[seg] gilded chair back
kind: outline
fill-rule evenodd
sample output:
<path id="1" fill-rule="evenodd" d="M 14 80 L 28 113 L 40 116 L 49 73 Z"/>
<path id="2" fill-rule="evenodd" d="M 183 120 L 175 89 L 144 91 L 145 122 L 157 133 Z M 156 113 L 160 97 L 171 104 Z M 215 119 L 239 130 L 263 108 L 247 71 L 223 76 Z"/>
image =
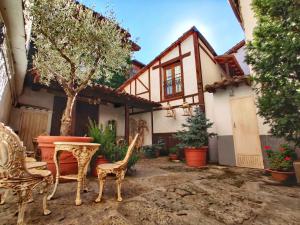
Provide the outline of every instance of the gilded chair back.
<path id="1" fill-rule="evenodd" d="M 20 178 L 28 175 L 28 173 L 25 167 L 25 148 L 19 138 L 13 131 L 12 129 L 6 126 L 2 123 L 0 123 L 0 179 Z"/>
<path id="2" fill-rule="evenodd" d="M 137 142 L 139 135 L 140 134 L 136 134 L 135 137 L 129 146 L 126 154 L 125 158 L 121 161 L 120 162 L 121 167 L 126 167 L 131 156 L 134 150 L 134 148 Z"/>

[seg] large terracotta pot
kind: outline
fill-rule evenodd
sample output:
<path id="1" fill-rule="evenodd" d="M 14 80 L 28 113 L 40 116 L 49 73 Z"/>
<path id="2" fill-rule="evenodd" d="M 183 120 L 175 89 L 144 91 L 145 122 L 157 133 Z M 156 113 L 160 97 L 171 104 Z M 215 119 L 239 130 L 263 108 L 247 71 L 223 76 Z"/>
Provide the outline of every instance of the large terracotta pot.
<path id="1" fill-rule="evenodd" d="M 295 173 L 296 173 L 297 183 L 300 184 L 300 160 L 297 160 L 293 162 Z"/>
<path id="2" fill-rule="evenodd" d="M 97 165 L 108 163 L 110 162 L 103 156 L 101 154 L 100 157 L 99 155 L 95 161 L 95 164 L 93 169 L 92 171 L 92 175 L 96 177 L 97 177 L 97 171 L 96 169 Z"/>
<path id="3" fill-rule="evenodd" d="M 200 148 L 186 148 L 184 149 L 185 153 L 185 159 L 188 166 L 193 167 L 201 167 L 206 166 L 206 160 L 208 147 L 206 146 L 204 146 Z"/>
<path id="4" fill-rule="evenodd" d="M 295 172 L 291 171 L 292 172 L 275 171 L 276 170 L 267 169 L 268 172 L 270 172 L 273 179 L 279 182 L 284 182 L 286 181 L 291 177 L 295 175 Z"/>
<path id="5" fill-rule="evenodd" d="M 48 162 L 47 163 L 47 167 L 52 173 L 55 177 L 56 172 L 55 165 L 53 159 L 54 153 L 54 149 L 55 147 L 54 142 L 86 142 L 88 143 L 93 141 L 93 138 L 89 137 L 85 137 L 65 136 L 39 136 L 37 139 L 39 150 L 40 148 L 42 161 Z M 60 161 L 59 159 L 60 167 L 60 175 L 76 174 L 78 170 L 77 160 L 74 157 L 71 152 L 64 152 L 60 154 Z"/>

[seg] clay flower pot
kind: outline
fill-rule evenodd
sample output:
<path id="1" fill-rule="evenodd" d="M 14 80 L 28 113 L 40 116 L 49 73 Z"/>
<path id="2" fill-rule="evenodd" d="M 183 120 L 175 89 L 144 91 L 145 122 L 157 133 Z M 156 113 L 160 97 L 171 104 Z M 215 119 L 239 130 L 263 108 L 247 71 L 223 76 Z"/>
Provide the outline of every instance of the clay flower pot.
<path id="1" fill-rule="evenodd" d="M 285 182 L 291 177 L 295 175 L 295 172 L 293 171 L 288 172 L 278 171 L 273 170 L 269 169 L 265 170 L 269 172 L 270 172 L 273 179 L 279 182 Z"/>
<path id="2" fill-rule="evenodd" d="M 92 175 L 96 177 L 97 177 L 97 169 L 96 171 L 97 165 L 108 163 L 110 162 L 102 155 L 99 155 L 95 161 L 95 163 L 94 167 L 92 171 Z"/>
<path id="3" fill-rule="evenodd" d="M 89 137 L 85 137 L 65 136 L 39 136 L 37 139 L 39 150 L 40 148 L 41 154 L 41 160 L 47 162 L 47 166 L 48 170 L 50 170 L 54 176 L 56 175 L 56 171 L 55 166 L 53 159 L 54 153 L 54 149 L 55 147 L 54 142 L 86 142 L 88 143 L 93 141 L 93 138 Z M 65 152 L 61 153 L 59 162 L 60 164 L 60 174 L 63 175 L 73 174 L 77 174 L 78 168 L 77 160 L 74 157 L 71 152 Z"/>
<path id="4" fill-rule="evenodd" d="M 191 167 L 202 167 L 206 166 L 206 162 L 208 146 L 204 146 L 200 148 L 186 148 L 184 149 L 185 155 L 186 164 Z"/>
<path id="5" fill-rule="evenodd" d="M 169 158 L 171 161 L 178 160 L 178 158 L 177 154 L 173 153 L 170 153 L 169 156 Z"/>

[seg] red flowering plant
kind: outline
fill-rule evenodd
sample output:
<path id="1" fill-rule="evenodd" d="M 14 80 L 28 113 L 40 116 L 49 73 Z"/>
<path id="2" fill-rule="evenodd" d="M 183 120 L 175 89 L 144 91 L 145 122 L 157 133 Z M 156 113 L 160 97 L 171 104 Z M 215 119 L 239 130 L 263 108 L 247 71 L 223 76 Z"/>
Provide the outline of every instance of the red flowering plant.
<path id="1" fill-rule="evenodd" d="M 273 149 L 269 146 L 265 146 L 264 148 L 267 154 L 268 162 L 269 160 L 269 165 L 271 170 L 280 171 L 292 171 L 293 169 L 293 161 L 297 159 L 297 155 L 296 153 L 289 145 L 285 144 L 283 146 L 282 144 L 279 150 L 280 151 L 271 150 Z"/>

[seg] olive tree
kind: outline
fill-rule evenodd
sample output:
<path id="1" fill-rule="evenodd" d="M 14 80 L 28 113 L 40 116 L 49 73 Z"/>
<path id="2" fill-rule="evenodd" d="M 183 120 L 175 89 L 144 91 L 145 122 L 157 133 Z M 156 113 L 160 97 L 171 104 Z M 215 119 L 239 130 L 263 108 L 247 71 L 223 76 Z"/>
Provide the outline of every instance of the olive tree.
<path id="1" fill-rule="evenodd" d="M 33 20 L 33 24 L 32 28 L 34 44 L 37 50 L 33 58 L 33 64 L 40 76 L 40 82 L 46 85 L 50 85 L 52 81 L 56 81 L 63 89 L 67 97 L 67 104 L 61 120 L 61 127 L 60 131 L 61 135 L 71 135 L 72 109 L 79 92 L 90 86 L 96 81 L 100 79 L 109 79 L 113 74 L 124 70 L 128 65 L 128 59 L 131 55 L 131 45 L 128 32 L 121 29 L 112 13 L 104 17 L 88 8 L 72 0 L 33 0 L 31 7 L 31 13 Z"/>

